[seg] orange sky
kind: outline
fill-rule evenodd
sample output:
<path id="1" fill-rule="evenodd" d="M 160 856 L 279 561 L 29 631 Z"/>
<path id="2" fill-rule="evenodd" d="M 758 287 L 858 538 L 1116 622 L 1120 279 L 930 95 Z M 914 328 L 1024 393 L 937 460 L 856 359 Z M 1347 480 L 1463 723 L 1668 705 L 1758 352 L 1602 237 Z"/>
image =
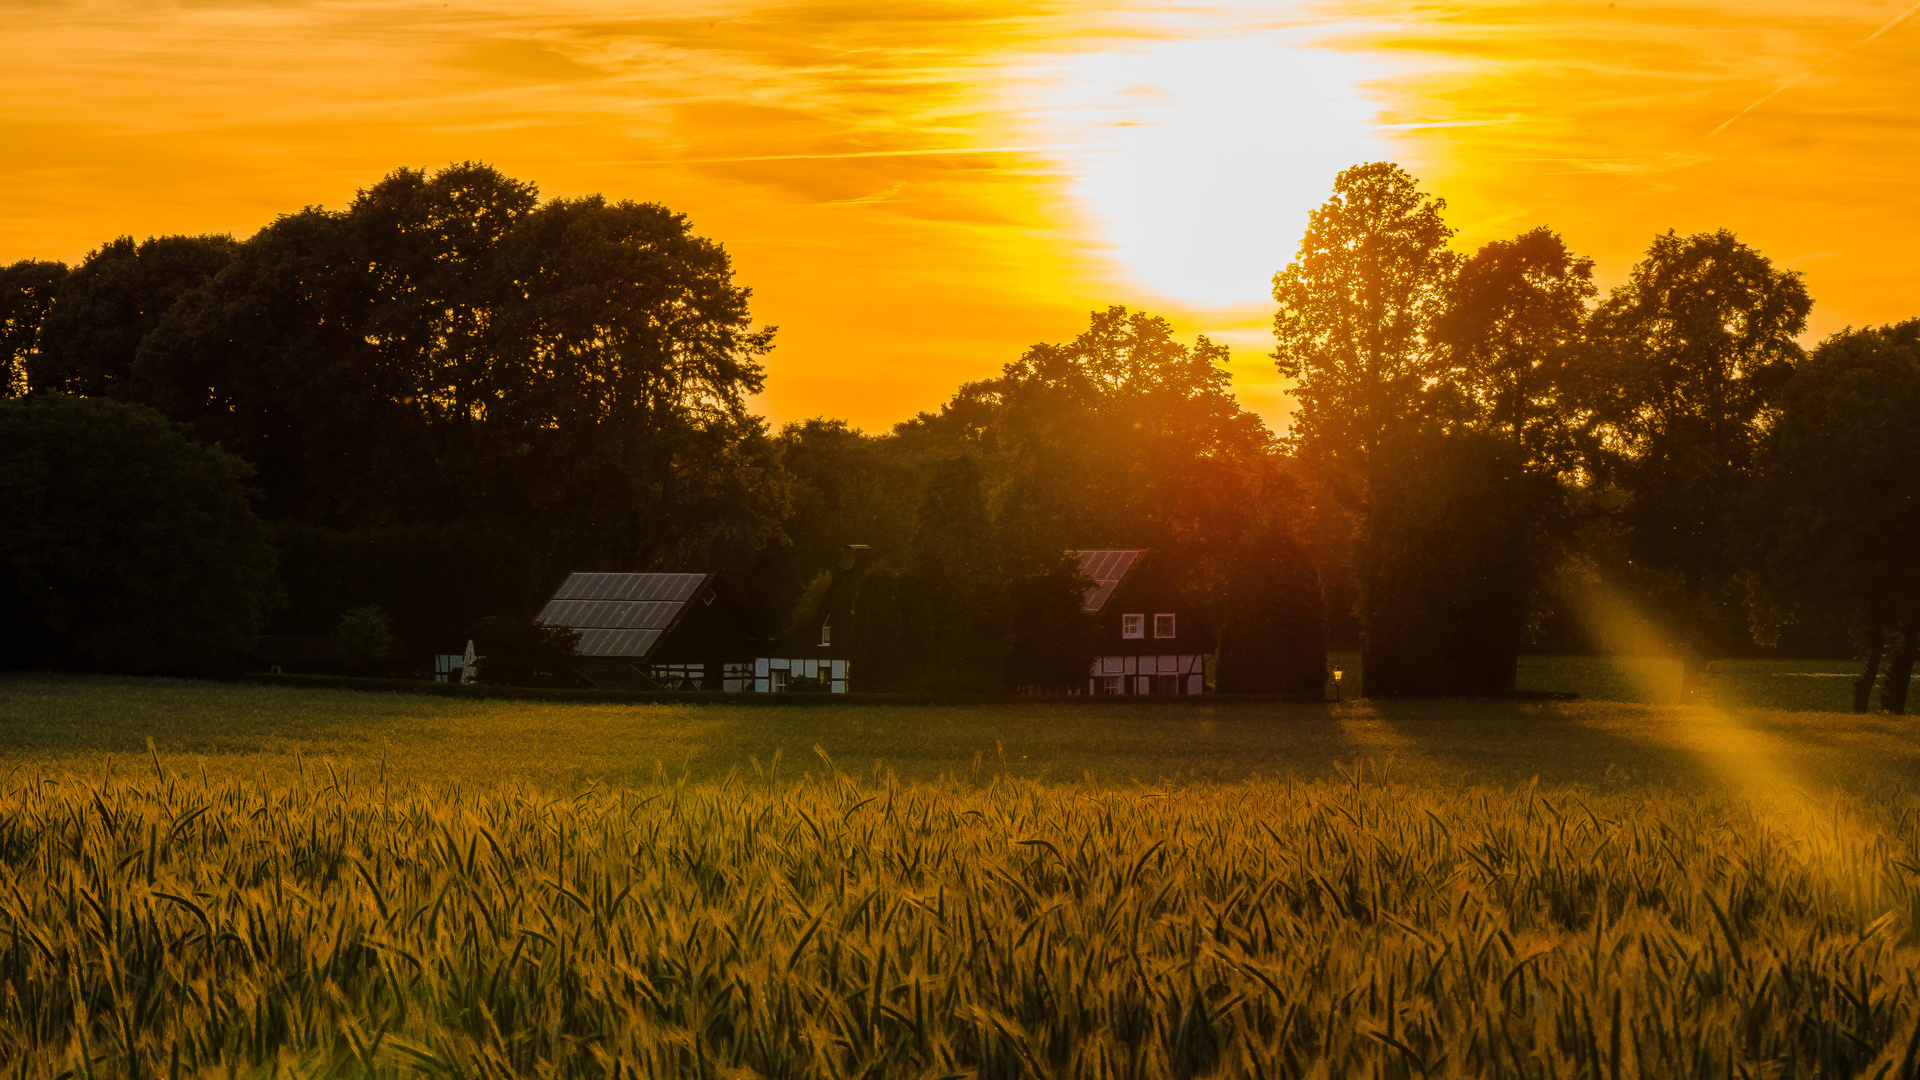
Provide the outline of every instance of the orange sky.
<path id="1" fill-rule="evenodd" d="M 1388 156 L 1449 200 L 1462 249 L 1546 223 L 1596 259 L 1605 284 L 1617 283 L 1656 230 L 1730 227 L 1783 265 L 1805 271 L 1815 298 L 1814 337 L 1846 324 L 1920 316 L 1920 19 L 1904 0 L 1607 2 L 1091 4 L 898 0 L 894 3 L 560 0 L 449 4 L 422 0 L 0 0 L 0 258 L 77 258 L 113 234 L 224 231 L 245 237 L 277 213 L 314 203 L 337 207 L 388 169 L 481 158 L 556 195 L 589 192 L 667 203 L 729 248 L 762 320 L 782 327 L 759 408 L 776 422 L 825 413 L 875 430 L 942 401 L 961 380 L 990 376 L 1031 342 L 1072 337 L 1092 307 L 1126 301 L 1229 341 L 1242 400 L 1277 422 L 1283 389 L 1267 360 L 1268 284 L 1341 165 Z"/>

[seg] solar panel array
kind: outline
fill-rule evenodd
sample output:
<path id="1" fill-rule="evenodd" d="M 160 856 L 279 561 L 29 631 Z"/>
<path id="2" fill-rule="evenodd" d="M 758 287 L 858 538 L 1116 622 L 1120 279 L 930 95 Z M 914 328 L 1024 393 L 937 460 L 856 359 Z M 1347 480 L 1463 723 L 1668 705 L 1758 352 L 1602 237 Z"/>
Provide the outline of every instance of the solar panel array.
<path id="1" fill-rule="evenodd" d="M 581 631 L 576 651 L 583 656 L 645 658 L 707 579 L 705 574 L 641 573 L 574 573 L 565 581 L 537 616 L 541 622 Z"/>
<path id="2" fill-rule="evenodd" d="M 551 625 L 563 625 L 581 630 L 605 629 L 664 628 L 670 624 L 683 605 L 677 602 L 643 601 L 557 600 L 548 601 L 540 614 L 540 620 Z"/>
<path id="3" fill-rule="evenodd" d="M 1143 551 L 1137 549 L 1076 551 L 1082 573 L 1096 583 L 1087 592 L 1083 600 L 1083 610 L 1096 614 L 1104 605 Z"/>
<path id="4" fill-rule="evenodd" d="M 553 596 L 552 600 L 609 600 L 683 602 L 691 598 L 708 575 L 693 573 L 576 573 L 570 575 Z"/>
<path id="5" fill-rule="evenodd" d="M 644 658 L 663 634 L 663 629 L 589 629 L 581 632 L 576 648 L 577 654 L 583 656 Z"/>

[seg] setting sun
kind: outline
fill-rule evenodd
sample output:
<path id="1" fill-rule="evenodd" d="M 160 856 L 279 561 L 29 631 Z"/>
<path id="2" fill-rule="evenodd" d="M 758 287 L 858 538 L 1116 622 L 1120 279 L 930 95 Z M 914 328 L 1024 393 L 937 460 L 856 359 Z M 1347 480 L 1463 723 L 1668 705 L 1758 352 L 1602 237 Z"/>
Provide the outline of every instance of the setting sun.
<path id="1" fill-rule="evenodd" d="M 1301 31 L 1255 30 L 1228 37 L 1156 42 L 1070 57 L 1024 74 L 1041 82 L 1030 94 L 1045 142 L 1054 147 L 1068 179 L 1066 190 L 1091 220 L 1112 259 L 1139 293 L 1194 307 L 1220 309 L 1269 302 L 1272 273 L 1292 256 L 1311 210 L 1323 201 L 1333 176 L 1349 165 L 1393 156 L 1375 117 L 1381 107 L 1364 95 L 1371 74 L 1362 58 L 1330 48 Z"/>

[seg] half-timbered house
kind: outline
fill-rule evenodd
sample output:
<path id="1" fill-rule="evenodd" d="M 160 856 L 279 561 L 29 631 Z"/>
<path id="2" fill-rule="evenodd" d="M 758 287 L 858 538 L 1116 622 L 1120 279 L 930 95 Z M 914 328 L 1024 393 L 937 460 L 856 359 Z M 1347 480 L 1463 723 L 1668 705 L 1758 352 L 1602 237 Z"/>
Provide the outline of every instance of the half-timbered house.
<path id="1" fill-rule="evenodd" d="M 1084 598 L 1083 608 L 1099 626 L 1099 653 L 1092 662 L 1087 687 L 1089 694 L 1136 694 L 1185 695 L 1209 692 L 1207 658 L 1215 649 L 1213 630 L 1148 552 L 1140 549 L 1078 550 L 1081 573 L 1093 581 Z"/>

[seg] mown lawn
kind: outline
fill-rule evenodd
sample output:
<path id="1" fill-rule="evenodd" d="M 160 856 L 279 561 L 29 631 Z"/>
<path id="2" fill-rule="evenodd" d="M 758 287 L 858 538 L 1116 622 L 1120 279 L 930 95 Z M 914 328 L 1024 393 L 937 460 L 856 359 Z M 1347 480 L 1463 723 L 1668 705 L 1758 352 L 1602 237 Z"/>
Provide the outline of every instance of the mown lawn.
<path id="1" fill-rule="evenodd" d="M 1651 676 L 1586 659 L 1529 659 L 1522 681 L 1544 688 L 1581 689 L 1589 698 L 1567 703 L 1451 702 L 1126 706 L 1047 702 L 955 707 L 862 706 L 777 709 L 702 705 L 615 706 L 479 700 L 169 680 L 27 675 L 0 677 L 0 762 L 91 770 L 136 767 L 151 739 L 159 754 L 225 775 L 281 778 L 322 757 L 353 772 L 383 769 L 412 780 L 508 778 L 566 789 L 593 780 L 619 785 L 663 774 L 710 780 L 775 768 L 789 775 L 821 767 L 816 747 L 848 771 L 890 770 L 904 779 L 978 779 L 1000 775 L 1112 785 L 1338 776 L 1358 763 L 1410 779 L 1486 784 L 1687 785 L 1721 778 L 1740 755 L 1764 754 L 1799 780 L 1848 783 L 1920 781 L 1920 744 L 1908 719 L 1802 711 L 1810 683 L 1845 704 L 1845 679 L 1776 674 L 1774 668 L 1819 671 L 1822 666 L 1798 661 L 1722 665 L 1713 692 L 1731 707 L 1664 707 L 1631 700 L 1635 687 L 1659 688 L 1666 671 L 1650 663 Z"/>

